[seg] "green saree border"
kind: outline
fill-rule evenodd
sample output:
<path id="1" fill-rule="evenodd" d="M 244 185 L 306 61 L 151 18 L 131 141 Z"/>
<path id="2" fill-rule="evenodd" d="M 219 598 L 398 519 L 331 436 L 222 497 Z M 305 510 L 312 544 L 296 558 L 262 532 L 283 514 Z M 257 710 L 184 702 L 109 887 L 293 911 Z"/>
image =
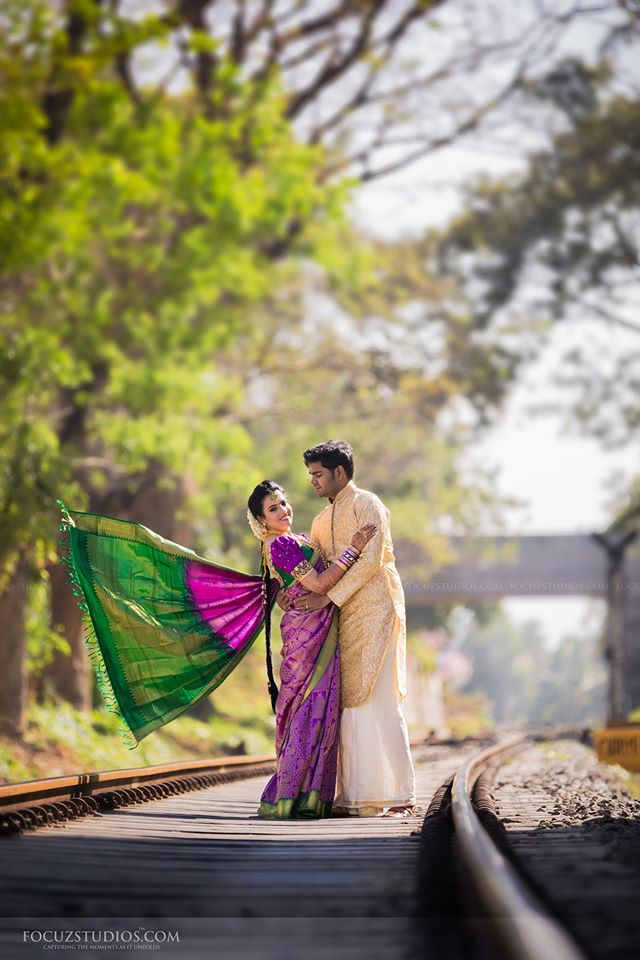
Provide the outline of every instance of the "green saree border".
<path id="1" fill-rule="evenodd" d="M 62 513 L 60 545 L 66 549 L 66 555 L 59 551 L 60 561 L 65 564 L 73 592 L 81 612 L 84 643 L 95 672 L 99 690 L 108 711 L 120 719 L 119 731 L 128 749 L 135 749 L 143 738 L 182 714 L 220 684 L 244 657 L 264 627 L 264 616 L 242 648 L 208 682 L 204 689 L 196 690 L 180 705 L 150 719 L 144 719 L 145 706 L 136 703 L 129 690 L 124 669 L 113 636 L 112 625 L 97 592 L 87 551 L 87 539 L 89 535 L 130 541 L 181 559 L 180 575 L 187 600 L 190 596 L 185 575 L 186 561 L 192 560 L 254 580 L 254 576 L 206 560 L 187 548 L 161 537 L 142 524 L 99 515 L 68 510 L 59 498 L 57 503 Z M 197 630 L 221 646 L 228 647 L 191 602 L 188 609 Z M 100 633 L 111 641 L 108 645 L 113 658 L 107 657 L 97 637 Z M 135 723 L 132 716 L 140 714 L 140 723 Z M 123 710 L 121 703 L 128 705 Z"/>
<path id="2" fill-rule="evenodd" d="M 100 514 L 73 510 L 69 510 L 59 498 L 55 501 L 60 507 L 67 524 L 94 534 L 137 542 L 157 549 L 163 553 L 195 561 L 245 577 L 249 579 L 254 579 L 253 575 L 242 572 L 202 557 L 190 549 L 160 536 L 143 524 L 133 521 L 129 521 Z"/>
<path id="3" fill-rule="evenodd" d="M 266 801 L 261 801 L 258 810 L 258 816 L 263 819 L 318 819 L 330 817 L 333 809 L 333 801 L 321 801 L 319 789 L 305 793 L 300 793 L 296 798 L 282 798 L 275 803 L 270 803 Z"/>
<path id="4" fill-rule="evenodd" d="M 329 667 L 332 661 L 336 651 L 338 640 L 338 608 L 336 607 L 333 612 L 332 620 L 313 672 L 304 695 L 300 703 L 304 703 L 307 698 L 320 682 L 326 671 Z"/>

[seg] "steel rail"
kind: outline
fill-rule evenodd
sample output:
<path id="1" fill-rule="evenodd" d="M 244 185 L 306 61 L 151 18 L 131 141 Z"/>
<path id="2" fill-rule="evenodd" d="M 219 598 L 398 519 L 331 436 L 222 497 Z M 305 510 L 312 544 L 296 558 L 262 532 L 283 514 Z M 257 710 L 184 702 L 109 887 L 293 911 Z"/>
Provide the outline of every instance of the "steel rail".
<path id="1" fill-rule="evenodd" d="M 254 767 L 261 767 L 256 775 L 262 774 L 262 768 L 276 765 L 276 753 L 249 756 L 229 756 L 198 760 L 178 761 L 150 766 L 64 775 L 54 777 L 0 784 L 0 813 L 12 810 L 26 803 L 30 805 L 58 800 L 66 800 L 99 793 L 114 788 L 124 789 L 157 782 L 163 782 L 178 776 L 182 778 L 202 776 L 210 773 L 242 776 L 254 772 Z M 422 746 L 436 740 L 424 737 L 411 740 L 411 747 Z"/>
<path id="2" fill-rule="evenodd" d="M 456 843 L 468 878 L 475 894 L 493 923 L 494 931 L 508 957 L 514 960 L 586 960 L 585 955 L 569 934 L 541 902 L 490 839 L 475 811 L 471 794 L 475 782 L 485 768 L 498 758 L 526 747 L 531 741 L 522 736 L 513 736 L 473 756 L 460 767 L 454 777 L 452 788 L 452 811 Z"/>
<path id="3" fill-rule="evenodd" d="M 276 757 L 274 753 L 250 756 L 231 756 L 218 758 L 172 762 L 153 766 L 73 774 L 0 785 L 0 836 L 85 815 L 98 814 L 103 810 L 159 798 L 176 793 L 253 776 L 269 775 L 275 771 Z M 430 737 L 411 740 L 412 747 L 428 744 Z"/>
<path id="4" fill-rule="evenodd" d="M 143 767 L 75 774 L 0 785 L 0 835 L 12 834 L 27 829 L 88 814 L 94 814 L 131 803 L 138 803 L 189 790 L 248 777 L 271 774 L 275 768 L 275 754 L 249 756 L 233 756 L 210 759 L 182 761 Z"/>

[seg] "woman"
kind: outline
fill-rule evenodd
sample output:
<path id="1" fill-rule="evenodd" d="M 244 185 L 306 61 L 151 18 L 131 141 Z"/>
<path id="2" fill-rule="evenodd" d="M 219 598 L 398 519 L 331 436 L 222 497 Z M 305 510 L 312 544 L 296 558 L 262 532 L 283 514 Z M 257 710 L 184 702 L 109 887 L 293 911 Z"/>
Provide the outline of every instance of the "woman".
<path id="1" fill-rule="evenodd" d="M 281 688 L 275 702 L 277 770 L 263 792 L 258 812 L 260 817 L 275 819 L 297 817 L 330 817 L 335 793 L 339 722 L 339 667 L 336 607 L 326 597 L 326 605 L 315 611 L 288 609 L 281 622 L 282 646 Z M 271 481 L 264 481 L 253 490 L 248 505 L 248 518 L 252 529 L 263 545 L 263 567 L 268 584 L 271 574 L 292 600 L 305 590 L 324 595 L 357 560 L 359 553 L 375 532 L 375 525 L 368 525 L 354 534 L 350 548 L 328 568 L 306 534 L 291 532 L 292 511 L 282 487 Z M 270 672 L 270 658 L 268 649 L 268 668 Z"/>
<path id="2" fill-rule="evenodd" d="M 186 712 L 220 685 L 244 657 L 266 623 L 267 630 L 279 580 L 291 590 L 298 579 L 315 592 L 326 592 L 357 558 L 357 549 L 346 553 L 327 572 L 308 541 L 290 534 L 291 510 L 279 486 L 267 482 L 258 486 L 250 500 L 256 512 L 248 511 L 252 528 L 263 542 L 263 576 L 245 574 L 201 558 L 191 550 L 166 539 L 141 524 L 92 513 L 69 510 L 58 500 L 62 515 L 60 544 L 67 550 L 60 554 L 82 613 L 85 641 L 107 709 L 119 717 L 124 741 L 133 750 L 145 736 Z M 323 751 L 333 746 L 331 737 L 303 741 L 304 734 L 319 727 L 315 711 L 327 688 L 322 682 L 327 658 L 332 659 L 331 642 L 323 644 L 333 622 L 333 606 L 317 611 L 297 611 L 283 619 L 284 654 L 291 646 L 288 638 L 297 637 L 299 657 L 310 664 L 306 643 L 318 650 L 317 672 L 301 673 L 294 655 L 283 663 L 283 688 L 277 702 L 279 739 L 278 746 L 280 779 L 265 798 L 272 816 L 320 816 L 330 809 L 319 802 L 319 795 L 296 805 L 297 792 L 289 808 L 281 803 L 283 787 L 294 783 L 293 766 L 301 772 L 306 750 L 322 775 L 318 782 L 309 764 L 309 778 L 299 778 L 303 788 L 313 782 L 311 794 L 322 785 L 322 803 L 329 799 L 332 766 Z M 374 532 L 361 531 L 355 546 L 365 544 Z M 338 694 L 330 684 L 332 706 L 326 715 L 331 719 Z M 337 683 L 336 662 L 325 680 Z M 265 493 L 274 498 L 263 513 Z M 278 520 L 269 508 L 278 502 Z M 304 561 L 314 568 L 312 573 L 299 565 Z M 276 692 L 271 685 L 273 704 Z"/>

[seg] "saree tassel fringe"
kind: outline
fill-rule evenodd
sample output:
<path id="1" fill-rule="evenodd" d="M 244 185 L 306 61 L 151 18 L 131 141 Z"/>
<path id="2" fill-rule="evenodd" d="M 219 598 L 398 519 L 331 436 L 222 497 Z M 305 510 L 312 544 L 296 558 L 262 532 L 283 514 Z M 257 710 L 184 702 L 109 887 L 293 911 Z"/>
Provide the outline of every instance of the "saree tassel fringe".
<path id="1" fill-rule="evenodd" d="M 94 670 L 99 691 L 108 712 L 118 717 L 119 721 L 118 731 L 128 749 L 135 749 L 139 742 L 123 716 L 110 680 L 102 654 L 88 605 L 84 599 L 78 572 L 74 562 L 69 533 L 69 528 L 75 524 L 61 498 L 56 500 L 62 514 L 62 522 L 59 526 L 62 536 L 58 543 L 66 552 L 59 552 L 59 559 L 64 564 L 68 576 L 66 582 L 71 585 L 73 594 L 81 613 L 83 639 L 88 656 Z"/>

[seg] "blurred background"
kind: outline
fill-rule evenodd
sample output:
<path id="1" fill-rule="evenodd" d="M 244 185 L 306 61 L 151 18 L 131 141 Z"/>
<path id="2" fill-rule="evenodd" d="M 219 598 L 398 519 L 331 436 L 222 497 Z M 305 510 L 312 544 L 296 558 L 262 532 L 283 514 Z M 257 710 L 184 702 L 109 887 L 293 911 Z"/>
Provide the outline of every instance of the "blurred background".
<path id="1" fill-rule="evenodd" d="M 452 538 L 605 532 L 632 537 L 640 514 L 640 338 L 638 253 L 640 196 L 640 4 L 635 0 L 324 0 L 0 1 L 0 781 L 225 753 L 270 751 L 274 743 L 261 640 L 217 693 L 129 753 L 99 697 L 84 646 L 79 612 L 58 558 L 58 496 L 70 507 L 139 521 L 207 558 L 255 573 L 259 551 L 245 521 L 246 500 L 254 484 L 267 477 L 283 483 L 295 508 L 294 528 L 306 530 L 319 507 L 300 454 L 326 437 L 345 437 L 356 448 L 356 483 L 379 494 L 391 509 L 397 558 L 402 578 L 423 584 L 458 556 Z M 602 723 L 606 710 L 605 601 L 600 595 L 460 599 L 409 610 L 410 691 L 406 709 L 413 733 L 466 734 L 521 721 Z"/>

